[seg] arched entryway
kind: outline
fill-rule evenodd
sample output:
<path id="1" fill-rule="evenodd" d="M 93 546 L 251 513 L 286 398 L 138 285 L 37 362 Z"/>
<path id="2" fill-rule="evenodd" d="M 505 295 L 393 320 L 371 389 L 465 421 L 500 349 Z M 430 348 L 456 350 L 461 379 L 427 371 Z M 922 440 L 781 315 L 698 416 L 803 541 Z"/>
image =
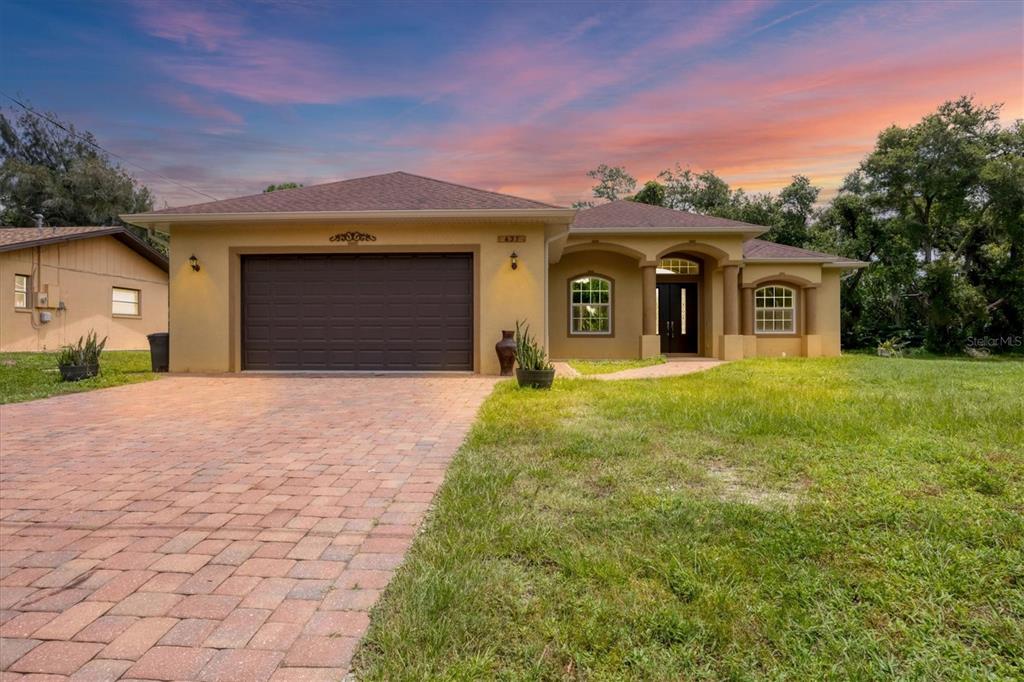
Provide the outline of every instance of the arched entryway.
<path id="1" fill-rule="evenodd" d="M 705 312 L 705 291 L 704 280 L 707 269 L 705 259 L 697 254 L 686 252 L 672 252 L 661 257 L 656 268 L 656 323 L 660 341 L 660 352 L 666 355 L 699 355 L 702 350 L 702 335 Z"/>

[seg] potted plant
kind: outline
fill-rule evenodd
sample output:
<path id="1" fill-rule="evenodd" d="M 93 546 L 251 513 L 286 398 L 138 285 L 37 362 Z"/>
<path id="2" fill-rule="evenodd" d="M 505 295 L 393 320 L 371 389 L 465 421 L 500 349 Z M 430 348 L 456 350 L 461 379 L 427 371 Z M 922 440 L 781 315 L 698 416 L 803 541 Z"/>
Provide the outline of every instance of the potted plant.
<path id="1" fill-rule="evenodd" d="M 99 359 L 107 340 L 98 341 L 95 331 L 90 331 L 87 337 L 81 337 L 76 345 L 66 345 L 61 348 L 57 356 L 57 363 L 63 381 L 77 381 L 95 376 L 99 373 Z"/>
<path id="2" fill-rule="evenodd" d="M 548 359 L 545 351 L 530 334 L 528 325 L 523 325 L 517 320 L 515 335 L 517 368 L 516 373 L 517 380 L 520 387 L 527 387 L 547 389 L 552 386 L 555 370 Z"/>

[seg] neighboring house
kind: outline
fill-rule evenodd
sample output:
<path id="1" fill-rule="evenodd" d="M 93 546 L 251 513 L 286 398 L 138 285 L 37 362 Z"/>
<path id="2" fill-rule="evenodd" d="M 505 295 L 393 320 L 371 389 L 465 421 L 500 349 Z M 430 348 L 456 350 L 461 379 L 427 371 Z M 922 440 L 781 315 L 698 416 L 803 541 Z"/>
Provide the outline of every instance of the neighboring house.
<path id="1" fill-rule="evenodd" d="M 107 350 L 148 349 L 147 334 L 168 329 L 168 260 L 124 227 L 102 227 L 84 227 L 0 228 L 0 352 L 55 350 L 94 330 L 100 338 L 107 337 Z"/>
<path id="2" fill-rule="evenodd" d="M 756 240 L 765 227 L 623 201 L 578 211 L 400 172 L 121 217 L 128 222 L 171 232 L 171 371 L 228 372 L 247 370 L 460 370 L 497 374 L 494 343 L 519 320 L 526 321 L 554 358 L 638 358 L 667 353 L 732 359 L 758 355 L 837 355 L 840 350 L 840 274 L 861 262 Z"/>

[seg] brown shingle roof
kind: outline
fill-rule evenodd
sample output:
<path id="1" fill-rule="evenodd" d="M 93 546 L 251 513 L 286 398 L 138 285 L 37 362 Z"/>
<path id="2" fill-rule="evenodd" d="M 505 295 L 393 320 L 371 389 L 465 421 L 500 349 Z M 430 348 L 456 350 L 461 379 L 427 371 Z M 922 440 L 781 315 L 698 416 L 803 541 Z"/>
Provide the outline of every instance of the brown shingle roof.
<path id="1" fill-rule="evenodd" d="M 508 209 L 550 209 L 558 207 L 532 200 L 470 187 L 402 172 L 384 174 L 229 199 L 161 210 L 152 213 L 185 215 L 202 214 L 315 212 L 352 211 L 467 210 Z"/>
<path id="2" fill-rule="evenodd" d="M 743 247 L 744 259 L 759 260 L 804 260 L 820 262 L 829 262 L 847 264 L 860 264 L 857 260 L 777 243 L 759 239 L 751 239 L 744 242 Z"/>
<path id="3" fill-rule="evenodd" d="M 137 237 L 123 226 L 70 226 L 68 227 L 48 227 L 38 228 L 0 227 L 0 252 L 18 250 L 32 247 L 105 236 L 113 237 L 165 271 L 169 270 L 168 260 L 165 256 Z"/>
<path id="4" fill-rule="evenodd" d="M 657 228 L 733 228 L 765 231 L 768 227 L 753 225 L 748 223 L 671 209 L 627 200 L 618 200 L 579 211 L 570 229 L 634 229 Z"/>
<path id="5" fill-rule="evenodd" d="M 123 228 L 108 226 L 76 226 L 74 227 L 50 227 L 38 228 L 0 227 L 0 250 L 12 250 L 12 248 L 24 248 L 24 244 L 33 245 L 38 241 L 47 242 L 58 241 L 76 236 L 87 235 L 98 232 L 108 233 L 112 230 L 118 230 Z"/>
<path id="6" fill-rule="evenodd" d="M 768 231 L 767 227 L 727 219 L 687 212 L 625 200 L 619 200 L 586 209 L 579 210 L 569 232 L 582 229 L 613 230 L 677 229 L 681 230 L 709 228 L 735 228 L 736 232 L 747 234 Z M 749 239 L 744 242 L 744 259 L 789 261 L 798 260 L 854 266 L 865 265 L 860 261 L 758 239 Z"/>

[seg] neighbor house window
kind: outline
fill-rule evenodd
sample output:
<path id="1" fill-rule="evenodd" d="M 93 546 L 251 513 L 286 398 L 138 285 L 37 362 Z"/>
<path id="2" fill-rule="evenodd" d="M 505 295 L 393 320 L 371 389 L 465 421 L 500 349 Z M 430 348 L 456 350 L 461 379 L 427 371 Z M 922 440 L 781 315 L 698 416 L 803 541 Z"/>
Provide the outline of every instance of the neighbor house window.
<path id="1" fill-rule="evenodd" d="M 14 307 L 20 309 L 29 309 L 30 277 L 27 275 L 15 274 L 14 279 Z"/>
<path id="2" fill-rule="evenodd" d="M 684 258 L 665 258 L 660 260 L 656 270 L 657 274 L 698 275 L 701 269 L 698 262 Z"/>
<path id="3" fill-rule="evenodd" d="M 795 320 L 795 302 L 796 298 L 794 290 L 788 287 L 777 285 L 772 285 L 759 288 L 755 291 L 755 333 L 795 333 L 796 329 Z"/>
<path id="4" fill-rule="evenodd" d="M 140 314 L 140 290 L 114 287 L 112 291 L 112 312 L 114 315 L 137 316 Z"/>
<path id="5" fill-rule="evenodd" d="M 587 275 L 571 280 L 570 285 L 570 330 L 571 334 L 590 335 L 610 335 L 612 331 L 612 284 L 610 280 L 599 276 Z"/>

